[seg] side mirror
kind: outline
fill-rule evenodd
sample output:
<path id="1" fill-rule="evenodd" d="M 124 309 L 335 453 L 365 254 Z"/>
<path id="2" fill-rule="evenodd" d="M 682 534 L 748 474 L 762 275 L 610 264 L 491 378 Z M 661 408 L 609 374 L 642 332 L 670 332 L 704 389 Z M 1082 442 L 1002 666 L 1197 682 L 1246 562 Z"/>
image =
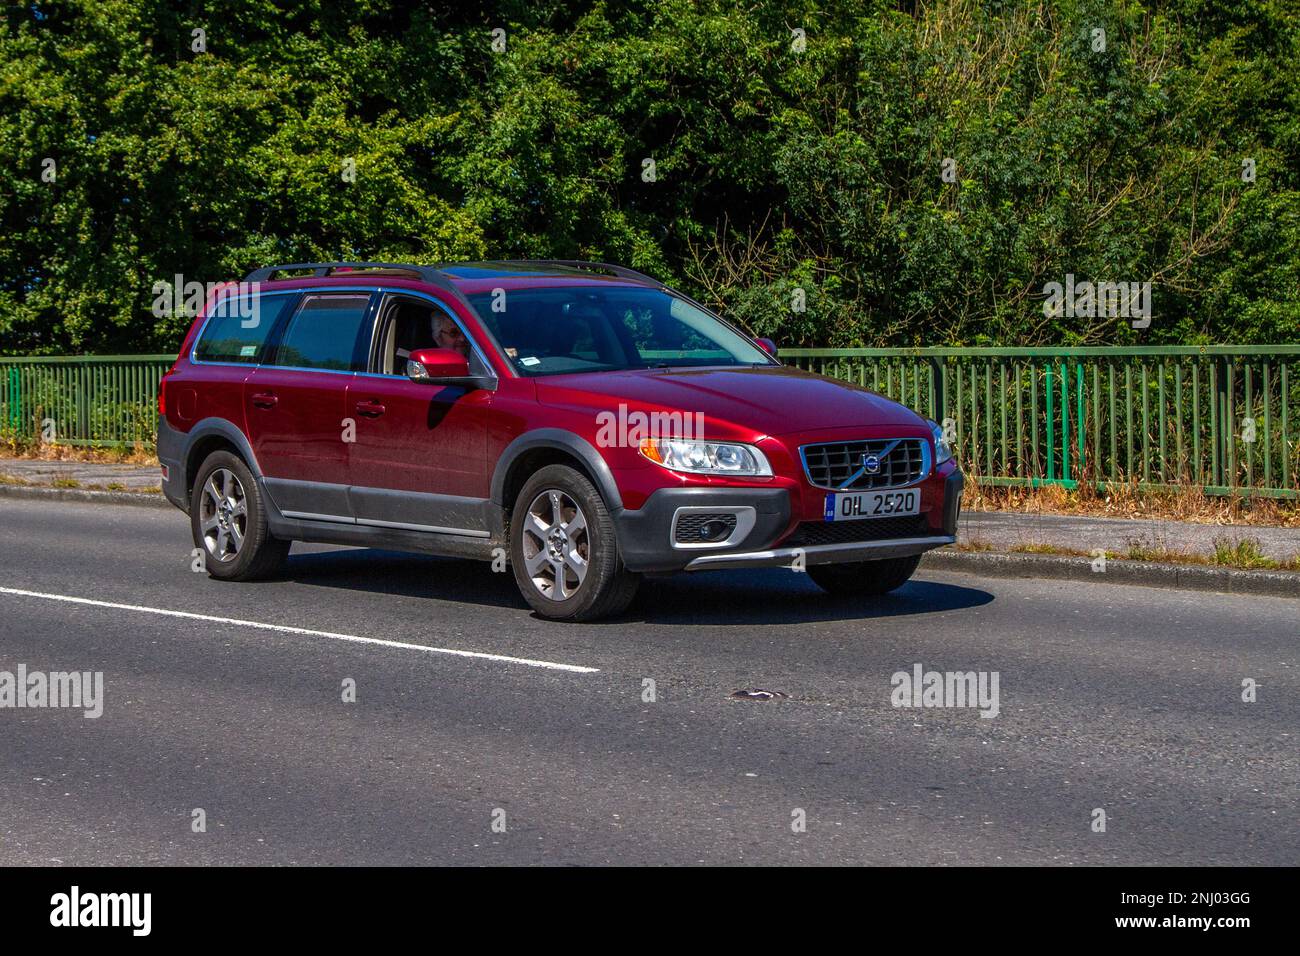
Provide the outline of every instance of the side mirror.
<path id="1" fill-rule="evenodd" d="M 491 387 L 493 380 L 488 376 L 471 375 L 468 360 L 458 351 L 440 348 L 430 348 L 413 351 L 407 359 L 407 378 L 413 382 L 442 386 L 458 386 L 470 388 Z"/>
<path id="2" fill-rule="evenodd" d="M 755 341 L 763 350 L 773 357 L 777 357 L 777 347 L 772 339 L 764 337 L 765 338 L 757 338 Z"/>
<path id="3" fill-rule="evenodd" d="M 448 378 L 469 376 L 468 360 L 458 352 L 450 349 L 432 348 L 418 350 L 411 353 L 407 360 L 407 375 L 412 381 L 426 382 Z"/>

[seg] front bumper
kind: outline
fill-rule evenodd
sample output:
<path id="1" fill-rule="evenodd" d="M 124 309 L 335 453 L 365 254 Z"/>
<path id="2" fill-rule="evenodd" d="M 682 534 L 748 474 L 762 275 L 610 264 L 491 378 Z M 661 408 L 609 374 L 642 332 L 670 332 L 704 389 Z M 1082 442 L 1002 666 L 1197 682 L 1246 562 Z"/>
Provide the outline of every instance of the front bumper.
<path id="1" fill-rule="evenodd" d="M 629 570 L 640 572 L 680 571 L 703 552 L 699 549 L 674 546 L 672 536 L 675 514 L 682 508 L 752 509 L 753 524 L 743 538 L 725 549 L 730 552 L 766 546 L 780 537 L 790 522 L 790 497 L 784 488 L 663 488 L 653 492 L 639 510 L 624 510 L 613 516 L 621 557 Z"/>
<path id="2" fill-rule="evenodd" d="M 800 556 L 805 564 L 850 563 L 914 555 L 955 542 L 964 478 L 955 467 L 942 481 L 942 501 L 935 501 L 924 515 L 929 520 L 894 537 L 788 546 L 781 543 L 795 540 L 802 522 L 792 521 L 790 493 L 786 488 L 664 488 L 653 492 L 640 510 L 624 510 L 613 515 L 621 556 L 629 571 L 658 572 L 753 567 L 789 566 Z M 674 516 L 682 509 L 752 510 L 753 524 L 741 539 L 716 547 L 673 545 Z M 867 521 L 889 519 L 863 519 L 861 531 L 875 530 Z"/>

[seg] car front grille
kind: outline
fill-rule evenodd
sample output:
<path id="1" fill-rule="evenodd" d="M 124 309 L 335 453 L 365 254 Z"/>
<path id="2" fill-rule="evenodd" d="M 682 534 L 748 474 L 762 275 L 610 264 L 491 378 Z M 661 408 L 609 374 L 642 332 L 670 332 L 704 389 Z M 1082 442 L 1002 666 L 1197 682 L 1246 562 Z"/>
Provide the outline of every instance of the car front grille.
<path id="1" fill-rule="evenodd" d="M 802 547 L 931 536 L 938 533 L 931 530 L 925 515 L 913 515 L 838 522 L 824 522 L 810 521 L 799 524 L 791 535 L 778 545 L 783 548 Z"/>
<path id="2" fill-rule="evenodd" d="M 812 485 L 829 490 L 857 491 L 905 486 L 921 479 L 924 475 L 926 448 L 924 440 L 919 438 L 879 439 L 806 445 L 801 448 L 807 478 Z M 866 466 L 869 455 L 877 467 L 876 473 L 869 473 Z"/>

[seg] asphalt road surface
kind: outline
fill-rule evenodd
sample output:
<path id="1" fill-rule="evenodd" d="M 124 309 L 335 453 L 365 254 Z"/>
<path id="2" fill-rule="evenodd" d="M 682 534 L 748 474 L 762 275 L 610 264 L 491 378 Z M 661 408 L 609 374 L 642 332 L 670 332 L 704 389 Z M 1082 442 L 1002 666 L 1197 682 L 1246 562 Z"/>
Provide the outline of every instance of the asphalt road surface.
<path id="1" fill-rule="evenodd" d="M 1300 861 L 1300 601 L 925 572 L 895 595 L 873 601 L 831 600 L 793 571 L 717 572 L 648 581 L 629 615 L 612 623 L 568 626 L 533 618 L 508 576 L 486 565 L 373 551 L 296 545 L 284 581 L 226 585 L 192 572 L 187 518 L 164 509 L 0 500 L 0 671 L 103 671 L 103 716 L 91 720 L 75 709 L 0 708 L 0 864 L 1018 864 L 1295 864 Z M 968 707 L 892 707 L 892 674 L 922 669 L 998 674 L 998 716 Z M 788 697 L 734 700 L 733 692 L 757 687 Z M 1242 701 L 1245 679 L 1257 681 L 1256 701 Z M 346 681 L 355 681 L 356 702 L 344 702 Z"/>

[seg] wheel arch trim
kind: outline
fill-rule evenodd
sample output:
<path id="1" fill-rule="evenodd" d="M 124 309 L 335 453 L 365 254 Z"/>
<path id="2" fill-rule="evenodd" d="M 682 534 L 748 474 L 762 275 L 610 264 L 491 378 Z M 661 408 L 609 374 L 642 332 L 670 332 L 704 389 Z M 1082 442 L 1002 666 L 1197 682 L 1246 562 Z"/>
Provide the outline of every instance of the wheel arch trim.
<path id="1" fill-rule="evenodd" d="M 610 513 L 623 511 L 622 497 L 609 465 L 591 444 L 571 432 L 557 428 L 544 428 L 528 432 L 515 438 L 503 451 L 494 469 L 491 481 L 491 500 L 503 509 L 509 508 L 513 503 L 504 501 L 506 482 L 512 468 L 518 459 L 527 452 L 547 448 L 565 452 L 581 461 L 592 475 Z"/>
<path id="2" fill-rule="evenodd" d="M 196 445 L 208 438 L 219 437 L 229 441 L 236 448 L 256 479 L 262 479 L 263 475 L 251 445 L 243 431 L 226 419 L 214 417 L 199 420 L 188 432 L 182 451 L 182 462 L 187 470 L 184 476 L 187 487 L 190 483 L 193 476 L 188 473 L 188 462 Z"/>

